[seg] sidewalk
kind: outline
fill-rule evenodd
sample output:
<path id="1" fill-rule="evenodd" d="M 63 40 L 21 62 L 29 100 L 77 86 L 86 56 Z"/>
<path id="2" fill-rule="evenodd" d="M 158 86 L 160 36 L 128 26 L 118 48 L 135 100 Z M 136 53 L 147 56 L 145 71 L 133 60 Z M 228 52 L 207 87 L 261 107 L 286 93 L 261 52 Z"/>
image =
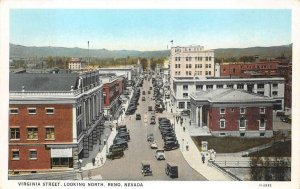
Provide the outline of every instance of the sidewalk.
<path id="1" fill-rule="evenodd" d="M 207 161 L 209 158 L 207 153 L 203 153 L 206 155 L 205 159 L 205 163 L 202 163 L 201 157 L 202 159 L 201 153 L 193 141 L 189 133 L 189 129 L 193 132 L 196 132 L 193 130 L 193 126 L 190 126 L 189 123 L 190 119 L 186 116 L 184 119 L 183 125 L 177 124 L 175 120 L 174 119 L 173 115 L 177 115 L 177 113 L 174 107 L 169 106 L 169 103 L 167 103 L 167 109 L 168 111 L 163 113 L 163 116 L 167 117 L 171 122 L 175 124 L 175 130 L 178 141 L 180 145 L 180 150 L 182 153 L 185 159 L 190 166 L 202 175 L 209 180 L 216 181 L 231 181 L 232 179 L 215 168 L 208 165 Z M 190 150 L 186 151 L 186 145 L 188 142 L 189 149 Z M 183 126 L 186 128 L 185 133 L 183 130 Z M 174 114 L 171 113 L 171 108 L 172 108 L 173 112 L 175 112 Z M 168 99 L 167 102 L 169 101 Z"/>
<path id="2" fill-rule="evenodd" d="M 106 155 L 108 151 L 109 145 L 110 147 L 113 143 L 113 141 L 117 133 L 116 129 L 115 124 L 113 124 L 114 126 L 111 131 L 106 143 L 106 145 L 104 145 L 101 151 L 97 153 L 97 154 L 95 157 L 95 166 L 93 166 L 92 162 L 86 163 L 85 166 L 82 167 L 82 170 L 88 170 L 98 168 L 104 165 L 106 161 L 107 160 Z M 125 118 L 126 120 L 125 112 L 124 112 L 119 116 L 118 120 L 119 126 L 123 121 Z M 126 111 L 129 104 L 133 94 L 133 91 L 132 91 L 129 98 L 124 106 L 125 108 Z M 102 163 L 101 161 L 102 158 Z"/>

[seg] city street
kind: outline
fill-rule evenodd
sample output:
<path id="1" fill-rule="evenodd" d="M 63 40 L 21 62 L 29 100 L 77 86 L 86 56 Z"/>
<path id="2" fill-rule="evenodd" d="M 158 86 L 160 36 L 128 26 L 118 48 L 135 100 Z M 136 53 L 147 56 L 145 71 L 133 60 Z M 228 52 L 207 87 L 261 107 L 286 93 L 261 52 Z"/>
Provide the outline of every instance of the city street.
<path id="1" fill-rule="evenodd" d="M 154 134 L 154 138 L 159 148 L 163 148 L 163 141 L 158 126 L 158 117 L 162 115 L 160 113 L 156 113 L 156 125 L 150 125 L 150 119 L 153 114 L 148 112 L 148 106 L 152 106 L 154 110 L 154 101 L 151 99 L 153 95 L 153 90 L 151 90 L 151 94 L 148 95 L 149 87 L 152 86 L 151 81 L 144 81 L 143 89 L 141 89 L 141 95 L 138 108 L 135 114 L 128 116 L 126 116 L 125 121 L 127 127 L 130 131 L 130 136 L 131 140 L 128 144 L 128 148 L 125 152 L 124 158 L 112 160 L 107 160 L 101 168 L 94 170 L 94 174 L 100 174 L 104 180 L 192 180 L 197 181 L 206 179 L 188 165 L 179 149 L 171 151 L 166 151 L 165 154 L 166 160 L 157 161 L 155 157 L 155 150 L 150 148 L 150 146 L 147 140 L 147 134 L 152 133 Z M 172 162 L 178 165 L 179 173 L 179 178 L 173 179 L 169 177 L 165 174 L 165 169 L 167 162 Z M 146 161 L 150 162 L 153 173 L 153 176 L 143 176 L 141 172 L 141 161 Z M 142 118 L 139 120 L 135 120 L 135 115 L 136 113 L 140 113 Z M 142 101 L 142 96 L 146 96 L 146 101 Z M 142 95 L 142 91 L 146 91 L 146 95 Z"/>

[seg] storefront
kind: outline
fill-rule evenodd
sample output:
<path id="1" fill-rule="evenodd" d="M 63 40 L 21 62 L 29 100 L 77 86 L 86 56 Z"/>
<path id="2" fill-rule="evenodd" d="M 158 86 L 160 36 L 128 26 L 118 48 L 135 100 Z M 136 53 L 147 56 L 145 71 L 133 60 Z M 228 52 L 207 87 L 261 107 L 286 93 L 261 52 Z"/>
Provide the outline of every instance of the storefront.
<path id="1" fill-rule="evenodd" d="M 61 148 L 55 149 L 57 148 L 51 148 L 51 168 L 73 168 L 73 161 L 72 152 L 72 148 Z"/>

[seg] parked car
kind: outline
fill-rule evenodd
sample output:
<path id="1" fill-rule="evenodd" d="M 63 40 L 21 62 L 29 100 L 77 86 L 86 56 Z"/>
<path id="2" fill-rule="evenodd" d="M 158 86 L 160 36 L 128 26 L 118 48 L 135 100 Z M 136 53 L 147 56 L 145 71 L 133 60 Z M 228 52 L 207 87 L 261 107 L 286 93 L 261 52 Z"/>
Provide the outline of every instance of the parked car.
<path id="1" fill-rule="evenodd" d="M 141 115 L 140 114 L 136 114 L 136 120 L 141 120 Z"/>
<path id="2" fill-rule="evenodd" d="M 142 101 L 145 101 L 145 97 L 142 97 Z"/>
<path id="3" fill-rule="evenodd" d="M 141 93 L 144 95 L 147 93 L 144 91 Z"/>
<path id="4" fill-rule="evenodd" d="M 148 106 L 148 111 L 152 111 L 152 106 Z"/>
<path id="5" fill-rule="evenodd" d="M 165 160 L 165 156 L 164 151 L 163 149 L 160 149 L 156 150 L 155 158 L 158 160 Z"/>
<path id="6" fill-rule="evenodd" d="M 164 147 L 165 150 L 168 151 L 176 149 L 180 148 L 179 147 L 178 141 L 174 142 L 175 141 L 166 141 Z"/>
<path id="7" fill-rule="evenodd" d="M 178 166 L 176 164 L 169 162 L 168 162 L 165 169 L 165 173 L 172 178 L 178 178 Z"/>
<path id="8" fill-rule="evenodd" d="M 141 171 L 144 177 L 145 176 L 148 176 L 151 175 L 149 176 L 153 175 L 152 172 L 152 170 L 149 162 L 145 161 L 142 161 L 141 166 L 142 164 Z"/>
<path id="9" fill-rule="evenodd" d="M 115 142 L 115 144 L 114 142 L 112 146 L 109 147 L 111 148 L 113 146 L 122 147 L 123 149 L 124 150 L 128 148 L 128 144 L 126 140 L 122 140 L 118 139 L 120 140 L 117 139 Z"/>
<path id="10" fill-rule="evenodd" d="M 110 149 L 110 150 L 106 156 L 108 159 L 112 159 L 112 160 L 116 158 L 120 158 L 124 156 L 124 151 L 122 147 L 116 146 L 111 148 Z"/>
<path id="11" fill-rule="evenodd" d="M 155 117 L 151 117 L 150 124 L 156 124 Z"/>

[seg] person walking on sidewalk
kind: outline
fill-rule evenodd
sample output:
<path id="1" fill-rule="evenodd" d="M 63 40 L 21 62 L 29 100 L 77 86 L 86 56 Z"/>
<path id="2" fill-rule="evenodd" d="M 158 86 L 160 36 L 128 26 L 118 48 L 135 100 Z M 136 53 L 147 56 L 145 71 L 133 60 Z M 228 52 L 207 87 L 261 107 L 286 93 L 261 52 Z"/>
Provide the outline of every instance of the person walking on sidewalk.
<path id="1" fill-rule="evenodd" d="M 205 162 L 205 157 L 203 153 L 202 155 L 202 159 L 203 165 Z"/>
<path id="2" fill-rule="evenodd" d="M 94 167 L 95 165 L 95 158 L 92 158 L 92 163 Z"/>
<path id="3" fill-rule="evenodd" d="M 186 143 L 186 151 L 190 151 L 189 150 L 188 140 Z"/>
<path id="4" fill-rule="evenodd" d="M 189 124 L 191 127 L 191 121 L 190 119 Z"/>
<path id="5" fill-rule="evenodd" d="M 102 166 L 103 164 L 103 157 L 101 155 L 100 160 Z"/>
<path id="6" fill-rule="evenodd" d="M 185 126 L 183 126 L 183 132 L 185 132 Z"/>

